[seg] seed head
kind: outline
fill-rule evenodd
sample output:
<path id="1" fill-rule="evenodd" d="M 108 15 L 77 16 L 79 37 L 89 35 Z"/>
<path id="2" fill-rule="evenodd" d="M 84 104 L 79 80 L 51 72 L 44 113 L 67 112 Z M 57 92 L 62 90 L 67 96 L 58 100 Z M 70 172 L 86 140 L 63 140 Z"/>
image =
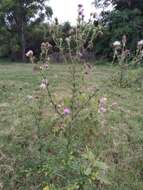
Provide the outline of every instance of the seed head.
<path id="1" fill-rule="evenodd" d="M 26 53 L 26 57 L 30 57 L 29 58 L 33 56 L 33 52 L 34 51 L 30 50 Z"/>

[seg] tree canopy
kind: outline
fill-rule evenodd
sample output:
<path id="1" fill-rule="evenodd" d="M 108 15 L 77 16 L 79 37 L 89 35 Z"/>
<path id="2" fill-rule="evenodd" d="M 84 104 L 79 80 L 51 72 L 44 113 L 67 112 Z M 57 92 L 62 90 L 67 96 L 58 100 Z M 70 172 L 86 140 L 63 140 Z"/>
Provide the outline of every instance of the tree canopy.
<path id="1" fill-rule="evenodd" d="M 16 59 L 25 60 L 25 53 L 29 48 L 34 50 L 37 54 L 41 42 L 49 38 L 50 25 L 48 21 L 51 17 L 53 13 L 51 8 L 48 5 L 46 0 L 0 0 L 0 5 L 0 56 L 7 56 Z M 102 38 L 96 38 L 91 51 L 95 54 L 100 57 L 110 57 L 111 52 L 111 46 L 112 42 L 116 40 L 120 40 L 124 34 L 127 36 L 128 42 L 128 46 L 132 49 L 136 48 L 137 41 L 143 38 L 143 0 L 94 0 L 95 12 L 98 7 L 103 8 L 100 19 L 96 24 L 100 23 L 103 27 L 103 33 Z M 60 24 L 62 35 L 66 37 L 69 30 L 74 27 L 70 25 L 70 20 L 64 24 Z M 103 9 L 106 7 L 111 4 L 113 8 L 112 10 Z M 93 29 L 95 24 L 93 23 Z"/>
<path id="2" fill-rule="evenodd" d="M 0 3 L 0 23 L 2 27 L 1 28 L 0 32 L 4 39 L 0 39 L 0 40 L 5 42 L 7 38 L 11 41 L 7 40 L 7 44 L 10 48 L 11 54 L 18 52 L 22 52 L 20 56 L 24 62 L 25 57 L 26 43 L 27 29 L 31 23 L 39 23 L 43 21 L 46 17 L 48 18 L 52 16 L 52 9 L 48 6 L 46 4 L 46 0 L 1 0 Z M 4 33 L 5 34 L 7 35 L 5 37 Z"/>

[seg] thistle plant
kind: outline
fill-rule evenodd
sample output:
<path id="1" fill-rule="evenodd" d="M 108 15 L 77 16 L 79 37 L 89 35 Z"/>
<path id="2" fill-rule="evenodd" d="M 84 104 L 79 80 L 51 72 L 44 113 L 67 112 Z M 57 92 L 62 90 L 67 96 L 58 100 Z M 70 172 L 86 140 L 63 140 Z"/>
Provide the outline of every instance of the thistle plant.
<path id="1" fill-rule="evenodd" d="M 126 48 L 127 40 L 126 35 L 123 35 L 121 43 L 120 41 L 115 41 L 113 44 L 114 51 L 113 58 L 113 63 L 112 61 L 113 65 L 117 59 L 118 67 L 119 68 L 118 71 L 117 76 L 112 80 L 116 81 L 121 87 L 126 87 L 128 84 L 128 69 L 129 63 L 130 51 Z"/>
<path id="2" fill-rule="evenodd" d="M 74 142 L 76 138 L 78 138 L 79 134 L 78 127 L 82 116 L 84 120 L 83 112 L 84 113 L 86 109 L 87 111 L 93 100 L 97 99 L 98 91 L 99 91 L 95 86 L 93 87 L 87 86 L 87 81 L 92 74 L 94 68 L 91 64 L 87 63 L 84 57 L 84 52 L 89 50 L 93 46 L 93 41 L 97 36 L 102 34 L 102 28 L 99 24 L 95 27 L 94 23 L 95 21 L 95 14 L 91 15 L 89 22 L 87 24 L 84 20 L 84 10 L 82 5 L 78 5 L 78 9 L 77 26 L 73 28 L 68 32 L 67 36 L 63 36 L 61 32 L 57 19 L 55 24 L 51 24 L 51 36 L 53 43 L 52 45 L 48 42 L 42 42 L 41 47 L 40 60 L 36 63 L 33 62 L 34 58 L 32 53 L 27 53 L 27 55 L 35 66 L 33 67 L 37 67 L 40 73 L 41 79 L 41 83 L 39 87 L 42 95 L 42 99 L 48 99 L 49 105 L 52 105 L 53 111 L 53 117 L 56 116 L 56 120 L 53 126 L 53 131 L 55 135 L 61 135 L 65 140 L 64 157 L 62 160 L 62 164 L 65 172 L 72 172 L 73 168 L 71 168 L 72 163 L 78 164 L 78 169 L 76 178 L 73 182 L 73 184 L 67 184 L 67 188 L 73 185 L 75 188 L 72 189 L 84 189 L 84 186 L 90 181 L 96 186 L 98 181 L 102 180 L 102 176 L 98 177 L 97 171 L 104 170 L 102 163 L 102 168 L 100 168 L 99 159 L 98 162 L 94 155 L 91 151 L 87 151 L 86 145 L 79 145 Z M 51 65 L 49 56 L 51 48 L 56 48 L 63 57 L 64 63 L 70 63 L 69 69 L 70 79 L 70 86 L 69 93 L 68 97 L 64 97 L 64 100 L 60 101 L 53 95 L 51 82 L 48 76 Z M 105 111 L 104 105 L 99 105 L 100 112 L 98 114 L 98 104 L 95 115 L 100 114 Z M 89 157 L 92 153 L 92 158 L 87 159 L 80 156 L 83 151 Z M 87 164 L 87 160 L 90 166 L 94 165 L 93 169 L 89 172 L 89 168 L 84 166 L 85 161 Z M 41 104 L 44 102 L 39 100 L 40 104 L 39 108 L 41 109 Z M 39 149 L 42 153 L 42 144 Z M 78 149 L 83 149 L 81 152 Z M 99 164 L 96 168 L 96 163 Z M 41 137 L 39 134 L 38 136 L 40 139 Z"/>
<path id="3" fill-rule="evenodd" d="M 138 66 L 142 66 L 143 64 L 143 40 L 139 40 L 141 41 L 138 41 L 137 46 L 136 54 L 133 60 L 132 60 L 134 67 L 138 68 L 136 67 Z M 140 72 L 138 72 L 135 80 L 134 81 L 135 86 L 136 84 L 140 86 L 139 87 L 141 90 L 143 86 L 143 70 L 141 67 L 139 71 Z"/>
<path id="4" fill-rule="evenodd" d="M 139 40 L 141 41 L 138 41 L 137 46 L 136 55 L 133 61 L 134 61 L 134 65 L 137 66 L 138 65 L 142 65 L 143 63 L 143 40 Z"/>

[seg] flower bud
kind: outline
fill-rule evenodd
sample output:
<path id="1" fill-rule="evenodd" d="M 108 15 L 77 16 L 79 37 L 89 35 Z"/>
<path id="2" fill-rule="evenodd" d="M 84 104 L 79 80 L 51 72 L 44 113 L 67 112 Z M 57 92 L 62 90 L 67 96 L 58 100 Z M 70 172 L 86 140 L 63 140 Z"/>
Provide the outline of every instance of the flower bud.
<path id="1" fill-rule="evenodd" d="M 33 52 L 34 51 L 30 50 L 26 53 L 26 57 L 32 57 L 33 56 Z"/>
<path id="2" fill-rule="evenodd" d="M 113 44 L 114 49 L 115 48 L 117 48 L 121 47 L 121 42 L 119 41 L 115 41 Z"/>

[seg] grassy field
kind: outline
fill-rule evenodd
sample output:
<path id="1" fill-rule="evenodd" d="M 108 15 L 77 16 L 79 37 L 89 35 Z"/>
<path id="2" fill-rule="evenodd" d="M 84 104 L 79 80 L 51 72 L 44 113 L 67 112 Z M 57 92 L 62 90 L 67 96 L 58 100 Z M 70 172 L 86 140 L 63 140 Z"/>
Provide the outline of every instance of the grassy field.
<path id="1" fill-rule="evenodd" d="M 77 188 L 67 186 L 75 183 L 77 176 L 78 161 L 72 162 L 71 168 L 67 173 L 63 166 L 63 158 L 65 143 L 64 136 L 53 133 L 53 126 L 55 123 L 55 116 L 51 117 L 52 113 L 51 109 L 48 104 L 48 100 L 44 99 L 44 105 L 42 108 L 42 121 L 40 121 L 40 135 L 41 141 L 35 137 L 36 129 L 36 122 L 34 114 L 37 110 L 37 105 L 28 100 L 26 96 L 39 96 L 39 86 L 42 78 L 32 70 L 32 64 L 1 64 L 0 67 L 0 189 L 7 190 L 42 190 L 46 184 L 55 184 L 50 190 L 73 190 Z M 136 86 L 122 88 L 112 84 L 110 78 L 117 71 L 117 67 L 108 66 L 96 66 L 92 75 L 86 81 L 85 85 L 88 91 L 94 86 L 99 89 L 97 97 L 106 96 L 108 104 L 108 112 L 106 115 L 106 122 L 104 128 L 100 128 L 95 119 L 94 115 L 83 113 L 87 117 L 85 123 L 81 119 L 78 123 L 79 127 L 75 137 L 73 144 L 74 148 L 78 149 L 79 156 L 86 145 L 94 152 L 95 156 L 99 158 L 108 165 L 107 177 L 110 182 L 108 185 L 100 184 L 96 184 L 97 189 L 106 190 L 143 190 L 143 90 Z M 69 96 L 70 78 L 69 71 L 69 66 L 65 65 L 51 65 L 48 75 L 48 78 L 52 87 L 52 91 L 57 100 L 61 101 Z M 89 190 L 94 190 L 96 186 L 92 186 L 90 183 L 85 185 L 84 189 Z M 39 143 L 41 143 L 40 147 L 44 147 L 40 153 L 42 156 L 42 162 L 39 153 Z M 132 74 L 137 73 L 139 69 L 135 69 L 131 71 Z"/>

